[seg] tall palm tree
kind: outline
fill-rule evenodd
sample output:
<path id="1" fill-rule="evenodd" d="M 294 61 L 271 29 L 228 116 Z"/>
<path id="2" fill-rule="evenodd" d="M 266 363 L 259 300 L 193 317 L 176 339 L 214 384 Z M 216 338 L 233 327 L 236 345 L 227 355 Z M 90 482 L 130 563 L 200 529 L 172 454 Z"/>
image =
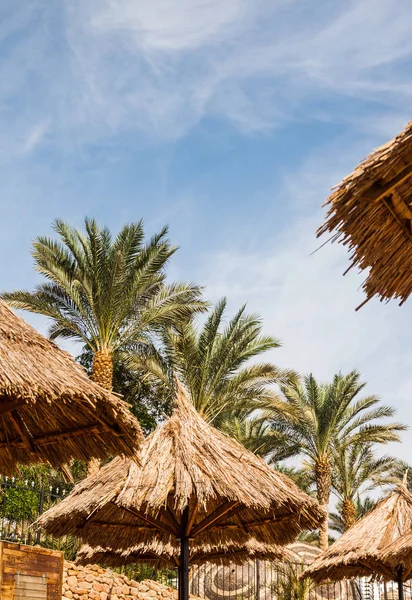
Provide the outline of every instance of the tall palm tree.
<path id="1" fill-rule="evenodd" d="M 325 517 L 320 527 L 320 545 L 323 550 L 328 547 L 328 522 L 327 513 L 331 492 L 331 468 L 334 446 L 347 447 L 358 444 L 383 443 L 399 440 L 399 432 L 406 428 L 402 425 L 395 423 L 383 423 L 382 420 L 393 417 L 395 409 L 381 404 L 376 396 L 358 397 L 366 384 L 360 381 L 360 375 L 356 370 L 346 375 L 336 374 L 331 384 L 319 384 L 311 374 L 305 377 L 303 383 L 294 380 L 290 385 L 283 387 L 284 398 L 272 397 L 266 407 L 265 417 L 273 429 L 288 433 L 289 449 L 289 456 L 302 455 L 314 473 L 318 501 L 325 509 Z"/>
<path id="2" fill-rule="evenodd" d="M 375 507 L 376 503 L 371 497 L 367 496 L 363 498 L 357 496 L 355 500 L 356 518 L 359 519 L 363 517 Z M 338 512 L 331 512 L 329 516 L 329 527 L 335 531 L 342 534 L 346 531 L 344 522 L 342 514 L 342 503 L 338 500 L 337 506 Z"/>
<path id="3" fill-rule="evenodd" d="M 287 466 L 281 462 L 290 456 L 290 440 L 286 437 L 290 434 L 279 431 L 273 429 L 269 424 L 258 412 L 256 415 L 250 407 L 244 410 L 237 409 L 227 413 L 224 420 L 220 421 L 220 429 L 231 437 L 236 440 L 249 450 L 265 459 L 278 471 L 282 472 L 294 481 L 306 493 L 310 494 L 314 485 L 313 478 L 309 470 Z"/>
<path id="4" fill-rule="evenodd" d="M 407 462 L 399 459 L 393 473 L 395 482 L 404 479 L 406 473 L 406 484 L 409 491 L 412 491 L 412 465 Z"/>
<path id="5" fill-rule="evenodd" d="M 314 477 L 312 471 L 304 468 L 305 467 L 298 467 L 288 466 L 284 464 L 274 462 L 273 465 L 278 471 L 284 474 L 294 481 L 305 493 L 315 498 L 316 494 Z"/>
<path id="6" fill-rule="evenodd" d="M 13 307 L 28 310 L 51 318 L 50 339 L 69 338 L 83 342 L 94 354 L 92 379 L 107 389 L 112 389 L 113 373 L 113 356 L 117 351 L 151 344 L 151 334 L 164 326 L 189 317 L 195 312 L 205 308 L 199 287 L 189 284 L 165 284 L 165 267 L 176 249 L 168 240 L 166 227 L 145 243 L 142 221 L 124 226 L 114 239 L 107 227 L 100 227 L 94 219 L 85 218 L 85 231 L 73 228 L 60 219 L 56 220 L 53 226 L 58 236 L 58 240 L 41 237 L 35 239 L 32 249 L 36 270 L 48 280 L 33 291 L 18 291 L 3 293 L 2 298 Z"/>
<path id="7" fill-rule="evenodd" d="M 394 472 L 398 464 L 398 460 L 390 456 L 376 457 L 372 444 L 358 443 L 353 445 L 341 447 L 335 446 L 333 456 L 332 491 L 337 497 L 344 531 L 350 528 L 355 522 L 359 516 L 358 512 L 357 501 L 362 495 L 379 487 L 385 486 L 394 480 Z"/>
<path id="8" fill-rule="evenodd" d="M 254 416 L 250 414 L 250 410 L 242 411 L 236 410 L 231 413 L 229 413 L 221 423 L 220 427 L 226 434 L 235 439 L 251 452 L 260 456 L 265 457 L 273 450 L 274 445 L 281 447 L 282 444 L 278 437 L 262 419 L 258 416 Z M 276 437 L 276 442 L 273 438 Z"/>
<path id="9" fill-rule="evenodd" d="M 116 353 L 113 358 L 113 392 L 121 396 L 124 401 L 128 403 L 130 411 L 138 420 L 145 435 L 147 435 L 156 428 L 157 424 L 170 415 L 173 409 L 173 404 L 174 398 L 164 394 L 164 389 L 153 382 L 144 380 L 134 371 L 129 368 L 129 363 L 127 359 L 128 353 Z M 76 359 L 86 371 L 90 377 L 91 375 L 93 362 L 93 356 L 90 348 L 83 348 L 82 352 Z"/>
<path id="10" fill-rule="evenodd" d="M 210 312 L 203 326 L 198 328 L 192 320 L 176 324 L 162 334 L 162 351 L 145 357 L 139 356 L 131 357 L 134 367 L 141 371 L 146 377 L 163 384 L 170 394 L 174 393 L 174 376 L 175 372 L 187 387 L 197 410 L 206 420 L 221 428 L 237 416 L 242 419 L 260 403 L 271 397 L 274 393 L 270 386 L 276 383 L 286 383 L 293 375 L 292 371 L 283 370 L 268 362 L 249 362 L 269 350 L 279 347 L 279 343 L 274 337 L 262 335 L 262 321 L 258 316 L 246 314 L 244 305 L 225 325 L 224 313 L 226 308 L 226 299 L 222 299 Z"/>

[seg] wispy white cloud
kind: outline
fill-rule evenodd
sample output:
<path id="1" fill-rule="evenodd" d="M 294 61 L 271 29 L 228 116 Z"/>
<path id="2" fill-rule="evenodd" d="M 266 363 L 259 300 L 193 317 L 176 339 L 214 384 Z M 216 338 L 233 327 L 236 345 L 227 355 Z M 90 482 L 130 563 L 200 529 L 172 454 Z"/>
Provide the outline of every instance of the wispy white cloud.
<path id="1" fill-rule="evenodd" d="M 317 243 L 314 234 L 322 219 L 321 211 L 318 207 L 332 181 L 337 182 L 335 159 L 339 151 L 328 146 L 318 151 L 294 171 L 293 177 L 286 176 L 279 190 L 277 201 L 288 198 L 291 208 L 280 231 L 264 240 L 260 231 L 252 232 L 245 222 L 248 244 L 232 242 L 228 250 L 212 250 L 202 257 L 196 278 L 206 283 L 208 293 L 216 300 L 224 295 L 228 297 L 233 311 L 247 300 L 248 310 L 262 314 L 265 332 L 278 336 L 283 344 L 282 349 L 274 351 L 271 357 L 277 364 L 298 369 L 302 373 L 313 372 L 318 379 L 328 380 L 338 371 L 348 372 L 357 367 L 368 384 L 368 392 L 380 394 L 384 401 L 398 408 L 398 419 L 407 423 L 412 422 L 412 380 L 409 375 L 412 371 L 412 359 L 404 323 L 411 319 L 412 305 L 407 304 L 400 309 L 395 302 L 385 305 L 373 300 L 356 313 L 355 308 L 363 301 L 364 295 L 360 288 L 365 275 L 352 271 L 345 277 L 341 276 L 350 263 L 345 249 L 339 245 L 327 245 L 314 254 Z M 396 454 L 408 459 L 412 447 L 406 435 L 403 445 L 392 449 Z M 356 148 L 343 159 L 349 160 Z"/>
<path id="2" fill-rule="evenodd" d="M 31 153 L 42 141 L 45 137 L 50 126 L 50 122 L 47 118 L 35 124 L 31 129 L 30 129 L 22 147 L 22 154 L 27 155 Z"/>
<path id="3" fill-rule="evenodd" d="M 0 25 L 0 42 L 7 46 L 7 59 L 0 67 L 0 120 L 13 110 L 11 103 L 29 81 L 33 90 L 29 111 L 20 112 L 19 119 L 37 123 L 46 117 L 52 121 L 53 140 L 76 144 L 133 129 L 164 137 L 181 136 L 207 115 L 223 117 L 243 131 L 270 130 L 290 120 L 319 118 L 320 108 L 314 99 L 345 97 L 377 102 L 376 109 L 386 116 L 386 109 L 408 112 L 412 95 L 407 60 L 412 52 L 412 42 L 409 34 L 412 23 L 412 11 L 407 0 L 401 0 L 395 12 L 391 0 L 361 0 L 355 3 L 328 2 L 252 0 L 154 0 L 100 0 L 68 2 L 59 9 L 36 0 L 29 11 L 10 3 L 8 19 Z M 324 107 L 324 117 L 350 120 L 350 115 Z"/>
<path id="4" fill-rule="evenodd" d="M 243 0 L 228 0 L 222 4 L 212 0 L 159 0 L 150 3 L 139 1 L 122 0 L 114 1 L 110 0 L 104 4 L 96 3 L 90 19 L 90 26 L 97 32 L 101 34 L 115 35 L 119 33 L 123 38 L 125 45 L 132 43 L 139 51 L 143 48 L 148 52 L 171 52 L 178 53 L 194 49 L 220 41 L 222 37 L 227 39 L 236 29 L 238 24 L 251 12 L 251 6 Z"/>
<path id="5" fill-rule="evenodd" d="M 354 308 L 364 299 L 359 289 L 364 276 L 355 273 L 343 278 L 343 272 L 348 265 L 346 253 L 340 247 L 325 247 L 314 255 L 310 254 L 313 247 L 313 233 L 319 222 L 314 219 L 303 219 L 263 248 L 261 243 L 246 251 L 238 247 L 229 252 L 221 252 L 204 256 L 202 262 L 208 266 L 202 273 L 209 293 L 216 300 L 224 295 L 229 295 L 231 310 L 235 310 L 247 299 L 248 310 L 262 314 L 265 332 L 276 335 L 284 346 L 270 356 L 278 365 L 295 368 L 302 373 L 313 372 L 318 379 L 328 381 L 337 371 L 348 372 L 355 368 L 360 370 L 368 385 L 367 392 L 379 394 L 384 401 L 397 409 L 397 418 L 404 423 L 412 423 L 412 377 L 412 352 L 407 350 L 408 345 L 403 324 L 411 318 L 411 308 L 407 305 L 400 308 L 395 304 L 385 305 L 372 301 L 357 313 Z M 408 461 L 412 446 L 406 434 L 402 445 L 391 450 Z"/>
<path id="6" fill-rule="evenodd" d="M 83 188 L 71 202 L 59 194 L 70 179 L 55 175 L 47 162 L 47 178 L 36 163 L 31 171 L 17 168 L 15 159 L 32 155 L 47 142 L 82 151 L 88 142 L 115 141 L 117 134 L 143 133 L 151 139 L 179 138 L 206 117 L 219 117 L 245 133 L 270 132 L 277 127 L 312 119 L 344 125 L 347 133 L 307 158 L 303 165 L 294 164 L 267 194 L 268 215 L 275 221 L 275 206 L 285 211 L 275 237 L 265 240 L 246 223 L 244 240 L 239 245 L 231 238 L 228 224 L 228 249 L 218 249 L 195 261 L 204 268 L 182 276 L 206 283 L 215 299 L 227 293 L 234 308 L 248 299 L 249 308 L 263 314 L 266 329 L 281 337 L 285 347 L 273 356 L 276 361 L 325 378 L 340 369 L 360 368 L 374 391 L 378 390 L 402 409 L 402 419 L 412 421 L 411 378 L 412 357 L 404 331 L 411 310 L 408 304 L 399 311 L 396 305 L 383 306 L 373 302 L 356 314 L 354 309 L 364 297 L 358 289 L 363 277 L 353 273 L 342 279 L 341 275 L 349 263 L 342 247 L 327 247 L 311 257 L 316 245 L 314 233 L 321 220 L 320 204 L 331 186 L 376 144 L 394 134 L 410 117 L 412 86 L 410 75 L 412 12 L 409 0 L 399 0 L 394 11 L 393 0 L 360 0 L 343 3 L 339 0 L 150 0 L 69 0 L 61 4 L 38 0 L 22 4 L 6 0 L 0 9 L 0 122 L 2 129 L 0 164 L 13 163 L 13 172 L 4 178 L 1 207 L 10 223 L 20 219 L 18 231 L 10 227 L 3 234 L 1 243 L 4 254 L 15 246 L 14 270 L 3 268 L 3 286 L 16 287 L 15 273 L 30 287 L 35 282 L 32 272 L 26 273 L 30 239 L 58 212 L 75 223 L 84 209 Z M 195 196 L 204 207 L 210 199 L 200 185 L 178 201 L 167 203 L 167 211 L 155 213 L 156 224 L 178 209 L 182 220 L 199 219 L 191 213 Z M 121 206 L 125 219 L 135 218 L 136 210 Z M 86 209 L 99 211 L 91 198 L 96 190 L 92 188 Z M 354 141 L 349 130 L 361 132 L 363 139 Z M 195 244 L 185 252 L 199 252 Z"/>

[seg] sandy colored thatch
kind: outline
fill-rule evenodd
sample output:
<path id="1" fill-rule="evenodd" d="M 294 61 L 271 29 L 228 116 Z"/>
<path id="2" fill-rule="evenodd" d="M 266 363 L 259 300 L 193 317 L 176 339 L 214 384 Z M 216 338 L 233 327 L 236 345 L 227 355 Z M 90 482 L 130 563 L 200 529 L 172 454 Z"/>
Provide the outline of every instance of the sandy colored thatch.
<path id="1" fill-rule="evenodd" d="M 76 562 L 83 565 L 98 563 L 107 566 L 117 567 L 130 564 L 142 563 L 151 564 L 158 568 L 167 568 L 179 566 L 180 547 L 176 541 L 165 544 L 157 540 L 153 540 L 145 544 L 141 543 L 125 550 L 114 551 L 110 548 L 100 546 L 93 548 L 88 545 L 83 546 L 78 554 Z M 225 564 L 241 564 L 254 559 L 288 562 L 292 560 L 292 556 L 285 547 L 264 544 L 251 539 L 242 547 L 225 544 L 217 547 L 206 543 L 202 549 L 192 549 L 189 558 L 190 564 L 202 564 L 207 563 L 224 565 Z"/>
<path id="2" fill-rule="evenodd" d="M 151 543 L 155 537 L 163 543 L 171 543 L 182 534 L 189 537 L 192 551 L 201 551 L 204 544 L 219 546 L 226 543 L 244 546 L 251 537 L 262 543 L 280 545 L 291 542 L 301 530 L 315 528 L 323 513 L 318 504 L 303 492 L 288 478 L 272 469 L 261 459 L 204 421 L 195 410 L 183 388 L 179 385 L 174 414 L 146 439 L 139 455 L 141 466 L 129 459 L 117 458 L 95 475 L 81 482 L 66 499 L 42 516 L 38 523 L 49 532 L 58 536 L 70 533 L 76 534 L 92 546 L 104 545 L 116 550 L 124 550 L 139 543 Z"/>
<path id="3" fill-rule="evenodd" d="M 325 580 L 338 580 L 348 577 L 364 576 L 376 574 L 388 580 L 397 580 L 397 569 L 393 569 L 391 562 L 386 560 L 385 550 L 391 544 L 412 530 L 412 495 L 406 488 L 405 484 L 400 484 L 389 496 L 380 501 L 375 508 L 352 527 L 327 550 L 320 555 L 304 572 L 304 577 L 311 577 L 316 583 Z"/>
<path id="4" fill-rule="evenodd" d="M 74 458 L 87 460 L 92 457 L 103 458 L 111 453 L 133 455 L 136 447 L 142 438 L 140 426 L 123 401 L 91 382 L 83 370 L 70 355 L 42 336 L 11 311 L 4 302 L 0 300 L 0 473 L 8 475 L 16 471 L 17 463 L 27 463 L 43 460 L 56 467 Z"/>
<path id="5" fill-rule="evenodd" d="M 412 291 L 412 122 L 410 122 L 402 133 L 392 140 L 374 151 L 348 176 L 334 190 L 327 202 L 329 206 L 326 222 L 319 230 L 318 235 L 328 232 L 334 232 L 333 240 L 342 241 L 351 251 L 352 264 L 369 271 L 363 286 L 367 300 L 376 294 L 382 301 L 396 298 L 402 303 L 408 298 Z"/>
<path id="6" fill-rule="evenodd" d="M 404 581 L 412 578 L 412 532 L 399 538 L 389 546 L 388 546 L 383 554 L 383 560 L 393 571 L 397 571 L 401 566 L 402 572 L 402 577 Z"/>

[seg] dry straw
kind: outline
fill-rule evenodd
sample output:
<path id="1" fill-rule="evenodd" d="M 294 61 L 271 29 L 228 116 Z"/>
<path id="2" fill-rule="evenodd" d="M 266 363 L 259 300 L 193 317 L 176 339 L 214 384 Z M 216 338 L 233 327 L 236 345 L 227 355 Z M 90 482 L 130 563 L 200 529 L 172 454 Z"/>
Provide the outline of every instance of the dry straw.
<path id="1" fill-rule="evenodd" d="M 412 121 L 404 130 L 392 140 L 374 151 L 348 176 L 336 187 L 327 202 L 329 206 L 326 222 L 318 231 L 318 235 L 328 232 L 333 232 L 333 241 L 339 240 L 350 248 L 352 265 L 369 271 L 363 287 L 367 297 L 365 303 L 376 294 L 381 300 L 398 299 L 402 304 L 412 292 L 412 184 Z"/>
<path id="2" fill-rule="evenodd" d="M 403 482 L 388 496 L 379 502 L 375 508 L 352 527 L 327 550 L 318 557 L 305 571 L 303 576 L 311 578 L 317 583 L 327 580 L 339 580 L 349 577 L 376 575 L 388 580 L 399 580 L 398 564 L 388 559 L 386 552 L 389 545 L 393 543 L 412 529 L 412 496 Z"/>
<path id="3" fill-rule="evenodd" d="M 41 460 L 58 467 L 74 458 L 88 460 L 92 457 L 103 458 L 112 453 L 134 455 L 136 447 L 142 439 L 140 426 L 123 401 L 91 382 L 81 367 L 77 365 L 71 356 L 42 336 L 11 311 L 4 302 L 0 300 L 0 473 L 11 474 L 16 472 L 18 463 L 25 464 Z"/>
<path id="4" fill-rule="evenodd" d="M 176 408 L 172 416 L 145 440 L 139 455 L 139 465 L 129 459 L 117 458 L 95 475 L 80 483 L 66 499 L 43 515 L 38 523 L 53 535 L 76 534 L 93 547 L 100 546 L 107 549 L 111 554 L 138 548 L 143 556 L 154 555 L 164 562 L 165 556 L 174 557 L 178 560 L 179 599 L 187 600 L 190 556 L 211 556 L 214 550 L 246 556 L 252 540 L 258 544 L 277 546 L 290 543 L 301 530 L 316 527 L 324 513 L 315 501 L 300 490 L 291 480 L 273 470 L 261 459 L 205 422 L 196 411 L 181 385 L 177 382 Z"/>
<path id="5" fill-rule="evenodd" d="M 401 537 L 389 546 L 387 548 L 384 553 L 383 560 L 393 572 L 401 569 L 404 582 L 412 577 L 412 532 L 406 535 Z"/>
<path id="6" fill-rule="evenodd" d="M 140 563 L 149 564 L 157 568 L 175 568 L 179 565 L 180 551 L 179 544 L 170 542 L 166 544 L 157 540 L 153 540 L 145 544 L 141 543 L 125 550 L 119 550 L 115 551 L 110 548 L 100 546 L 93 548 L 88 545 L 83 546 L 77 556 L 76 562 L 83 565 L 98 563 L 111 567 L 119 567 L 124 565 Z M 260 543 L 255 540 L 251 539 L 242 547 L 225 544 L 218 546 L 204 544 L 202 549 L 191 550 L 189 554 L 190 564 L 200 565 L 205 563 L 222 565 L 231 564 L 241 564 L 254 559 L 288 562 L 293 561 L 293 556 L 288 552 L 287 548 Z"/>
<path id="7" fill-rule="evenodd" d="M 188 512 L 184 533 L 193 539 L 192 548 L 202 548 L 203 543 L 214 545 L 225 543 L 244 545 L 251 537 L 263 543 L 284 545 L 292 541 L 300 531 L 317 527 L 323 511 L 315 501 L 304 493 L 288 478 L 272 469 L 261 459 L 204 421 L 193 407 L 183 388 L 179 386 L 175 412 L 145 440 L 139 454 L 141 466 L 127 458 L 116 458 L 96 474 L 80 483 L 66 499 L 44 514 L 38 523 L 50 533 L 59 536 L 70 533 L 77 534 L 91 546 L 104 545 L 116 549 L 126 549 L 138 543 L 150 543 L 154 536 L 165 544 L 181 536 L 183 513 Z"/>

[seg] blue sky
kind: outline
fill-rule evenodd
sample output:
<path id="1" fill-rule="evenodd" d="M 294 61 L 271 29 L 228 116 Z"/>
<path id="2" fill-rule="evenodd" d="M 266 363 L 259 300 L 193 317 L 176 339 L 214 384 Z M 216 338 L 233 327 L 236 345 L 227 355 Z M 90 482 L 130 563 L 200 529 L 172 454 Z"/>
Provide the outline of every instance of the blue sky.
<path id="1" fill-rule="evenodd" d="M 332 0 L 90 0 L 27 0 L 19 3 L 3 0 L 0 9 L 0 149 L 1 201 L 0 272 L 2 289 L 30 288 L 37 282 L 29 251 L 33 236 L 51 233 L 51 221 L 58 216 L 79 227 L 87 214 L 116 229 L 126 222 L 144 218 L 149 235 L 168 222 L 172 240 L 182 248 L 171 264 L 170 277 L 203 283 L 211 300 L 227 295 L 232 311 L 245 302 L 264 317 L 266 331 L 280 337 L 284 346 L 272 354 L 274 361 L 326 379 L 338 370 L 360 369 L 369 384 L 367 388 L 398 408 L 399 418 L 412 424 L 412 332 L 406 325 L 411 317 L 411 301 L 401 308 L 372 301 L 357 314 L 353 309 L 363 300 L 359 287 L 364 277 L 354 272 L 342 278 L 349 261 L 344 247 L 328 246 L 311 256 L 318 244 L 314 234 L 325 213 L 321 206 L 330 189 L 370 151 L 397 133 L 412 116 L 412 5 L 406 0 L 377 0 L 336 1 Z M 395 452 L 407 459 L 412 448 L 408 433 Z M 26 317 L 45 333 L 47 325 L 40 318 Z"/>

